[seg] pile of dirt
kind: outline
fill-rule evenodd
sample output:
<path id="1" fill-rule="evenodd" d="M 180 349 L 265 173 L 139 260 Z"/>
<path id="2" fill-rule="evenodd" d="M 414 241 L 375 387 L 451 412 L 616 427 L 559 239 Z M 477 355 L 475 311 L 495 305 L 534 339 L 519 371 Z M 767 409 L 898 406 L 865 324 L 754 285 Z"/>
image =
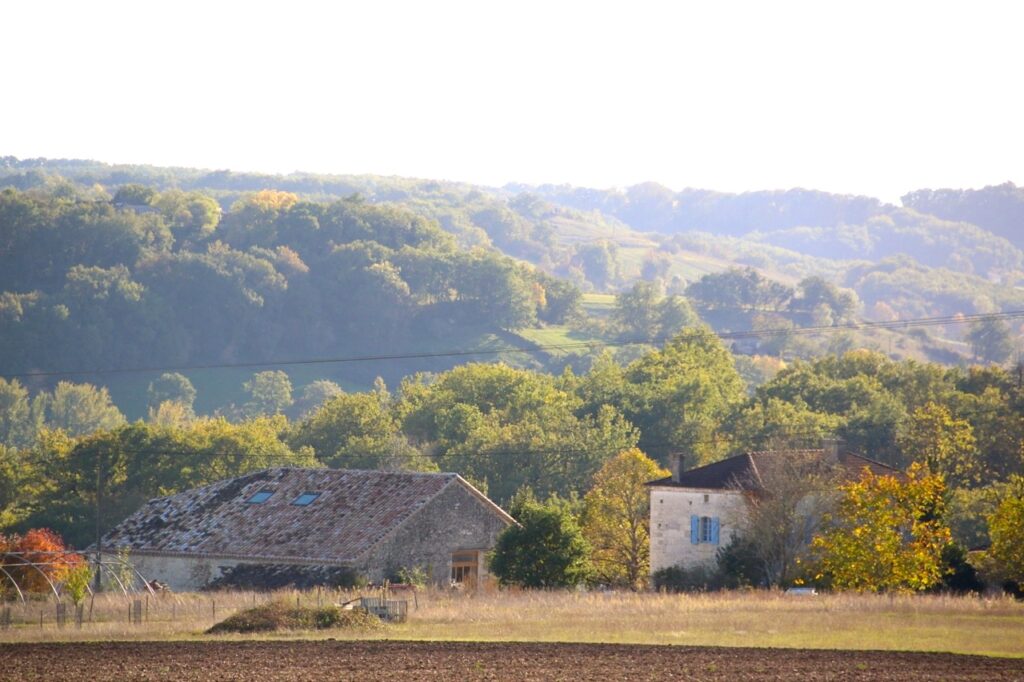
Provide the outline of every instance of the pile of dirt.
<path id="1" fill-rule="evenodd" d="M 317 607 L 295 606 L 280 602 L 271 602 L 266 604 L 243 610 L 218 623 L 207 630 L 207 634 L 274 632 L 285 630 L 320 630 L 338 628 L 369 630 L 385 627 L 378 617 L 359 610 L 346 610 L 335 606 Z"/>

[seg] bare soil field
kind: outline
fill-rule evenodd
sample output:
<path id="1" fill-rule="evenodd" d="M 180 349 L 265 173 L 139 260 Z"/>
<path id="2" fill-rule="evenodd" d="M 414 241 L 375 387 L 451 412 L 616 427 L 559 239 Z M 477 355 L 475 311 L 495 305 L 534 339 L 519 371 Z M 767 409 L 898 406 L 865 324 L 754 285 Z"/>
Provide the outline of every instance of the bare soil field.
<path id="1" fill-rule="evenodd" d="M 72 679 L 195 680 L 359 679 L 474 680 L 658 680 L 691 678 L 705 680 L 886 680 L 923 682 L 929 680 L 1024 680 L 1024 660 L 933 653 L 731 648 L 598 644 L 365 641 L 324 641 L 145 642 L 0 644 L 0 680 Z"/>

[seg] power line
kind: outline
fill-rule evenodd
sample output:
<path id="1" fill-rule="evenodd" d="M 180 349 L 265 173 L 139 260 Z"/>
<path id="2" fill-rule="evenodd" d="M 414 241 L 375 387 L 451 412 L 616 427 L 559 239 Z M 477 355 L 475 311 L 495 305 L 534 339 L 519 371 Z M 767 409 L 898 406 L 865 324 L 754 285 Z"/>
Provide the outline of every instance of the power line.
<path id="1" fill-rule="evenodd" d="M 7 379 L 92 375 L 100 375 L 272 367 L 375 362 L 453 357 L 490 356 L 504 354 L 527 354 L 547 352 L 620 347 L 636 345 L 652 345 L 696 337 L 696 332 L 683 332 L 671 336 L 613 341 L 586 341 L 558 344 L 537 344 L 526 347 L 509 346 L 501 348 L 338 357 L 222 363 L 73 370 L 36 371 L 0 374 Z M 738 340 L 795 335 L 814 335 L 841 331 L 941 326 L 992 320 L 1004 320 L 1024 318 L 1024 309 L 994 313 L 917 318 L 903 320 L 843 323 L 828 325 L 720 332 L 716 335 L 723 340 Z"/>

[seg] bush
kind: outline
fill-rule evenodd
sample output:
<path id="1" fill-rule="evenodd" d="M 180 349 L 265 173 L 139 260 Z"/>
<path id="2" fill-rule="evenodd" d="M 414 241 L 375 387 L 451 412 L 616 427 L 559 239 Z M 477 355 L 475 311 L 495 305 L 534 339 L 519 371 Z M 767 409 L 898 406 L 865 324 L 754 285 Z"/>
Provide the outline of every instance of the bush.
<path id="1" fill-rule="evenodd" d="M 652 574 L 652 583 L 655 590 L 670 592 L 692 592 L 717 591 L 725 588 L 725 582 L 721 573 L 717 568 L 711 566 L 699 565 L 692 568 L 685 568 L 679 565 L 658 570 Z"/>
<path id="2" fill-rule="evenodd" d="M 929 590 L 935 592 L 951 592 L 961 594 L 972 592 L 980 593 L 984 591 L 985 586 L 976 569 L 968 560 L 968 554 L 963 547 L 955 543 L 950 543 L 943 549 L 941 559 L 945 572 L 941 583 Z"/>
<path id="3" fill-rule="evenodd" d="M 725 588 L 732 589 L 747 587 L 764 586 L 767 582 L 764 573 L 763 562 L 757 557 L 754 544 L 739 537 L 733 537 L 729 544 L 719 549 L 717 553 L 718 570 L 719 578 Z"/>
<path id="4" fill-rule="evenodd" d="M 401 567 L 388 579 L 393 583 L 413 586 L 419 588 L 425 588 L 429 581 L 430 577 L 429 573 L 425 567 L 420 565 L 409 567 Z"/>
<path id="5" fill-rule="evenodd" d="M 279 601 L 243 610 L 208 629 L 206 634 L 245 633 L 274 632 L 281 630 L 316 630 L 340 628 L 374 629 L 383 627 L 383 623 L 375 616 L 359 610 L 344 610 L 336 606 L 316 607 L 295 607 Z"/>

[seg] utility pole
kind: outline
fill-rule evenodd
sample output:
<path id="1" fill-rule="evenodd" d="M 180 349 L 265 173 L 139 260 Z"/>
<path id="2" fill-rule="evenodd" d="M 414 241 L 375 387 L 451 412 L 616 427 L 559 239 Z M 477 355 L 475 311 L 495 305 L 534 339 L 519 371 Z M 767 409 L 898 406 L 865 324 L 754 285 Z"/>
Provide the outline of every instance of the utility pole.
<path id="1" fill-rule="evenodd" d="M 102 535 L 102 529 L 101 516 L 104 472 L 103 471 L 103 459 L 102 452 L 98 449 L 97 454 L 96 479 L 95 514 L 95 533 L 96 559 L 94 583 L 94 592 L 101 591 Z"/>

